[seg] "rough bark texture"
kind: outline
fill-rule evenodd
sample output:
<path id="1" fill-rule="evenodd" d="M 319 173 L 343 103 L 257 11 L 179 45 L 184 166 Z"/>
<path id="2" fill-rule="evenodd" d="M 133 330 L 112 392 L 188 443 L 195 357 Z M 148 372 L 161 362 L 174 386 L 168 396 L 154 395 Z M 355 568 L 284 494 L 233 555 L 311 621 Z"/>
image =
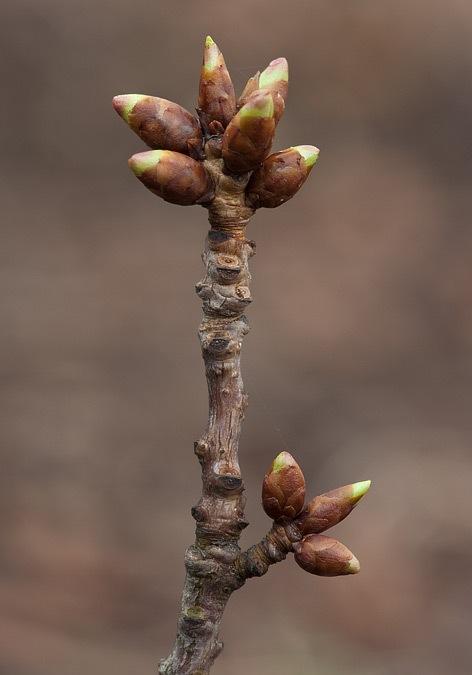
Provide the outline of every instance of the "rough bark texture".
<path id="1" fill-rule="evenodd" d="M 300 538 L 296 532 L 287 536 L 284 527 L 275 527 L 261 543 L 242 555 L 238 543 L 240 533 L 248 524 L 244 517 L 245 496 L 238 459 L 238 447 L 242 421 L 247 402 L 240 370 L 240 354 L 243 338 L 248 331 L 248 325 L 244 312 L 251 299 L 249 287 L 250 277 L 248 261 L 254 252 L 254 244 L 245 238 L 245 227 L 253 211 L 245 202 L 244 192 L 249 175 L 235 177 L 224 174 L 222 160 L 216 157 L 204 162 L 215 183 L 215 196 L 209 208 L 210 231 L 207 236 L 203 258 L 206 270 L 203 280 L 196 285 L 197 293 L 203 301 L 203 317 L 199 333 L 209 390 L 209 420 L 206 432 L 195 444 L 195 452 L 201 464 L 203 486 L 201 499 L 191 512 L 197 523 L 195 543 L 187 550 L 185 558 L 186 575 L 176 641 L 171 655 L 159 665 L 160 675 L 202 675 L 208 673 L 222 646 L 219 636 L 219 627 L 223 612 L 232 592 L 242 586 L 247 577 L 263 575 L 271 563 L 283 559 L 291 547 L 291 542 Z"/>

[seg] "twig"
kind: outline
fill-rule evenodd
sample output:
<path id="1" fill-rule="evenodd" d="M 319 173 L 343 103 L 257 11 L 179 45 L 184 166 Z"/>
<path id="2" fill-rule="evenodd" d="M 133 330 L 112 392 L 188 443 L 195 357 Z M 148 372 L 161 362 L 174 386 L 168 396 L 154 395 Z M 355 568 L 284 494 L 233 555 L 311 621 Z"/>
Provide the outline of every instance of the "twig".
<path id="1" fill-rule="evenodd" d="M 132 156 L 129 166 L 146 187 L 166 200 L 181 205 L 200 204 L 209 210 L 210 229 L 203 254 L 205 276 L 195 287 L 204 307 L 199 333 L 209 392 L 209 419 L 205 434 L 194 445 L 202 470 L 202 496 L 191 512 L 197 524 L 195 541 L 185 554 L 186 574 L 176 640 L 171 654 L 159 664 L 159 675 L 206 675 L 222 648 L 218 629 L 230 595 L 252 577 L 265 575 L 269 567 L 293 552 L 299 565 L 311 573 L 328 576 L 358 572 L 359 565 L 352 553 L 337 541 L 320 534 L 346 517 L 370 485 L 369 481 L 353 484 L 316 497 L 305 507 L 305 481 L 300 468 L 288 451 L 277 455 L 263 482 L 262 505 L 274 524 L 263 540 L 242 554 L 238 544 L 241 532 L 248 524 L 244 517 L 245 496 L 238 459 L 239 439 L 247 401 L 240 369 L 241 344 L 249 329 L 244 313 L 251 300 L 249 262 L 256 246 L 246 238 L 246 225 L 258 207 L 277 207 L 295 195 L 307 178 L 320 152 L 313 146 L 299 146 L 269 155 L 276 125 L 284 111 L 288 85 L 288 69 L 286 59 L 276 59 L 262 72 L 250 78 L 238 102 L 222 54 L 211 38 L 206 39 L 196 118 L 175 103 L 151 96 L 129 95 L 114 97 L 114 108 L 152 150 Z"/>

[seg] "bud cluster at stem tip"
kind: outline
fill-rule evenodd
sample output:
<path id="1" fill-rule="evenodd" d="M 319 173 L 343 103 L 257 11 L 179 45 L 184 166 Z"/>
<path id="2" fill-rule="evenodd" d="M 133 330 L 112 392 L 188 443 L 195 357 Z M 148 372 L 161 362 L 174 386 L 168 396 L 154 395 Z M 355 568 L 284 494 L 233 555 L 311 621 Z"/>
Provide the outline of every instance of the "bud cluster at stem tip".
<path id="1" fill-rule="evenodd" d="M 289 70 L 287 60 L 282 57 L 272 60 L 266 68 L 250 77 L 240 97 L 236 99 L 234 87 L 222 53 L 215 41 L 208 35 L 205 40 L 200 75 L 196 116 L 178 104 L 163 98 L 141 94 L 125 94 L 113 97 L 113 106 L 118 114 L 150 149 L 157 152 L 171 152 L 181 157 L 150 155 L 145 161 L 161 164 L 158 170 L 134 171 L 145 160 L 132 158 L 130 166 L 146 187 L 166 200 L 180 205 L 199 204 L 209 207 L 219 183 L 215 176 L 215 168 L 204 160 L 220 160 L 219 171 L 233 177 L 236 182 L 247 186 L 243 194 L 243 207 L 252 210 L 279 206 L 293 197 L 306 180 L 319 154 L 318 148 L 308 145 L 298 145 L 269 155 L 278 123 L 285 109 L 288 91 Z M 187 180 L 193 174 L 196 184 L 192 187 Z M 199 162 L 199 170 L 189 159 Z M 213 179 L 203 175 L 208 170 Z"/>

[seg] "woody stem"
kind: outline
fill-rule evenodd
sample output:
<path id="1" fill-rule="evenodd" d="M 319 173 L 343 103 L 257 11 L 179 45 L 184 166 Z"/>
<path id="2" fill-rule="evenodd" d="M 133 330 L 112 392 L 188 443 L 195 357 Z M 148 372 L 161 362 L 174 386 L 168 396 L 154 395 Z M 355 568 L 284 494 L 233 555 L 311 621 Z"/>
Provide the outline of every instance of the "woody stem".
<path id="1" fill-rule="evenodd" d="M 195 444 L 195 451 L 202 468 L 202 495 L 192 514 L 197 523 L 195 543 L 187 550 L 185 558 L 186 574 L 176 641 L 172 653 L 160 664 L 159 673 L 163 675 L 207 674 L 222 647 L 219 637 L 219 625 L 227 602 L 232 592 L 245 583 L 234 564 L 240 553 L 238 543 L 241 531 L 247 524 L 244 517 L 245 496 L 238 458 L 238 449 L 241 426 L 247 402 L 240 370 L 240 352 L 244 335 L 248 332 L 248 324 L 243 312 L 250 302 L 248 258 L 254 253 L 254 245 L 245 239 L 245 225 L 252 212 L 244 203 L 244 190 L 246 181 L 222 174 L 221 160 L 208 161 L 207 170 L 212 172 L 216 187 L 213 203 L 209 206 L 211 227 L 207 237 L 203 257 L 206 275 L 196 286 L 197 293 L 203 301 L 203 316 L 199 333 L 209 392 L 209 417 L 206 432 Z"/>

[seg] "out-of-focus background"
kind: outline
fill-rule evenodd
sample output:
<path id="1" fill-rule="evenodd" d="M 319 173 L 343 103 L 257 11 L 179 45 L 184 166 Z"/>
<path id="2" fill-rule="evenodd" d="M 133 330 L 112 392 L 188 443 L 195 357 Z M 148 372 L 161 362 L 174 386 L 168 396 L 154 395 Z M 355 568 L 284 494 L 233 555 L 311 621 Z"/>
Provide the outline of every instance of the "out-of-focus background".
<path id="1" fill-rule="evenodd" d="M 472 316 L 471 142 L 472 4 L 466 0 L 256 1 L 12 0 L 1 5 L 1 222 L 0 675 L 149 675 L 172 646 L 183 575 L 183 554 L 194 533 L 189 511 L 199 495 L 199 473 L 191 445 L 206 425 L 206 389 L 196 333 L 201 307 L 192 289 L 202 272 L 200 253 L 207 227 L 205 210 L 167 205 L 145 190 L 127 169 L 127 157 L 144 146 L 111 109 L 112 95 L 136 91 L 167 97 L 191 109 L 195 101 L 204 35 L 209 32 L 222 47 L 238 90 L 255 70 L 284 54 L 291 65 L 290 97 L 275 148 L 310 142 L 321 147 L 321 159 L 298 197 L 277 210 L 260 211 L 250 225 L 249 236 L 257 241 L 258 253 L 252 264 L 255 301 L 248 313 L 252 328 L 244 345 L 243 366 L 250 402 L 241 445 L 251 527 L 244 532 L 243 546 L 253 544 L 270 526 L 259 504 L 261 479 L 275 453 L 289 448 L 304 466 L 311 494 L 368 477 L 375 481 L 370 495 L 335 533 L 360 557 L 363 571 L 356 577 L 324 580 L 304 574 L 290 559 L 233 595 L 222 629 L 226 647 L 214 669 L 215 675 L 358 675 L 470 675 L 472 668 L 471 622 Z"/>

